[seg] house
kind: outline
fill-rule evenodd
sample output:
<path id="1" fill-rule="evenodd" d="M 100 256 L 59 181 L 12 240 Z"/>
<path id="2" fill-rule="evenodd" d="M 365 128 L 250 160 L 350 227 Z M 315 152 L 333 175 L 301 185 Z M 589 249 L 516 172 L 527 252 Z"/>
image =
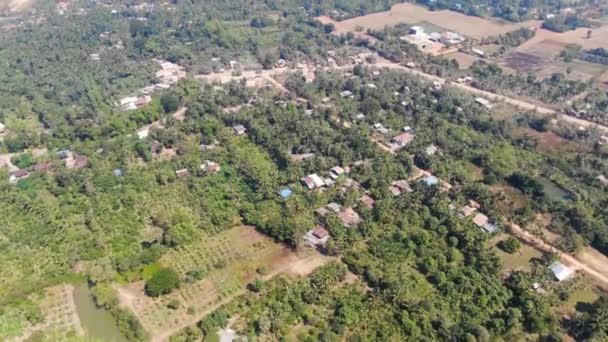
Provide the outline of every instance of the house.
<path id="1" fill-rule="evenodd" d="M 347 208 L 342 211 L 338 214 L 338 218 L 340 219 L 344 226 L 349 227 L 355 226 L 359 224 L 361 221 L 361 219 L 357 212 L 356 212 L 351 208 Z"/>
<path id="2" fill-rule="evenodd" d="M 93 61 L 100 61 L 101 59 L 99 54 L 97 53 L 92 53 L 94 54 L 90 54 L 90 59 Z"/>
<path id="3" fill-rule="evenodd" d="M 237 136 L 244 135 L 247 131 L 247 129 L 242 125 L 236 125 L 232 127 L 233 129 L 234 134 L 239 135 Z"/>
<path id="4" fill-rule="evenodd" d="M 325 186 L 325 182 L 316 174 L 311 174 L 301 179 L 301 182 L 310 190 L 321 187 Z"/>
<path id="5" fill-rule="evenodd" d="M 325 186 L 331 187 L 332 186 L 335 184 L 335 180 L 329 177 L 325 177 L 327 178 L 323 178 L 322 180 Z"/>
<path id="6" fill-rule="evenodd" d="M 308 232 L 304 236 L 304 240 L 312 247 L 324 247 L 329 239 L 330 237 L 329 233 L 326 229 L 321 226 L 317 226 L 316 228 Z"/>
<path id="7" fill-rule="evenodd" d="M 6 129 L 4 124 L 2 123 L 0 123 L 0 134 L 5 133 Z"/>
<path id="8" fill-rule="evenodd" d="M 336 166 L 330 169 L 330 177 L 335 180 L 336 179 L 340 176 L 345 173 L 345 169 L 339 166 Z"/>
<path id="9" fill-rule="evenodd" d="M 114 176 L 118 177 L 122 177 L 124 175 L 124 171 L 121 169 L 118 168 L 114 170 L 113 171 Z"/>
<path id="10" fill-rule="evenodd" d="M 397 187 L 400 191 L 401 192 L 413 192 L 408 182 L 404 180 L 399 180 L 392 183 L 392 186 Z"/>
<path id="11" fill-rule="evenodd" d="M 461 207 L 460 213 L 462 217 L 468 217 L 474 213 L 477 209 L 468 205 L 465 205 L 462 209 Z"/>
<path id="12" fill-rule="evenodd" d="M 422 181 L 428 186 L 434 186 L 439 184 L 439 181 L 437 177 L 430 175 L 431 176 L 426 176 Z"/>
<path id="13" fill-rule="evenodd" d="M 439 148 L 435 145 L 430 145 L 425 148 L 425 154 L 429 156 L 435 155 L 438 149 Z"/>
<path id="14" fill-rule="evenodd" d="M 188 176 L 189 174 L 188 170 L 184 168 L 185 169 L 176 170 L 176 176 L 179 178 L 184 178 Z"/>
<path id="15" fill-rule="evenodd" d="M 607 177 L 603 175 L 599 175 L 596 179 L 600 181 L 604 186 L 608 186 L 608 179 Z"/>
<path id="16" fill-rule="evenodd" d="M 209 160 L 205 160 L 203 164 L 201 164 L 200 169 L 208 173 L 212 173 L 213 174 L 219 172 L 221 169 L 220 165 L 217 163 Z"/>
<path id="17" fill-rule="evenodd" d="M 329 210 L 334 212 L 335 213 L 339 213 L 341 209 L 341 205 L 335 202 L 331 202 L 325 207 Z"/>
<path id="18" fill-rule="evenodd" d="M 437 32 L 433 32 L 429 34 L 429 39 L 435 42 L 440 42 L 442 41 L 442 37 L 441 33 Z"/>
<path id="19" fill-rule="evenodd" d="M 417 65 L 413 62 L 408 62 L 407 64 L 406 62 L 406 67 L 411 68 L 415 68 L 416 66 Z"/>
<path id="20" fill-rule="evenodd" d="M 29 177 L 29 173 L 27 170 L 21 169 L 22 170 L 15 171 L 9 174 L 9 182 L 15 184 L 13 183 L 17 183 L 20 180 L 25 179 Z"/>
<path id="21" fill-rule="evenodd" d="M 372 83 L 368 83 L 367 85 L 366 83 L 366 87 L 367 87 L 371 89 L 376 89 L 377 87 L 376 85 Z"/>
<path id="22" fill-rule="evenodd" d="M 275 62 L 275 67 L 280 68 L 284 68 L 287 64 L 287 63 L 284 59 L 280 59 Z"/>
<path id="23" fill-rule="evenodd" d="M 39 172 L 43 172 L 50 171 L 52 168 L 52 164 L 49 162 L 42 162 L 44 163 L 40 163 L 33 165 L 32 170 L 32 171 Z"/>
<path id="24" fill-rule="evenodd" d="M 360 202 L 366 207 L 370 209 L 372 209 L 374 206 L 375 202 L 373 198 L 367 195 L 364 195 L 359 198 L 359 202 Z"/>
<path id="25" fill-rule="evenodd" d="M 424 28 L 423 28 L 420 26 L 412 26 L 409 30 L 408 34 L 409 33 L 411 35 L 419 35 L 424 34 Z"/>
<path id="26" fill-rule="evenodd" d="M 361 120 L 365 118 L 365 115 L 361 113 L 357 113 L 354 118 L 356 120 Z"/>
<path id="27" fill-rule="evenodd" d="M 88 166 L 88 159 L 86 156 L 82 155 L 79 155 L 75 157 L 74 162 L 74 167 L 79 169 L 84 168 Z"/>
<path id="28" fill-rule="evenodd" d="M 477 224 L 476 225 L 484 230 L 489 233 L 493 233 L 498 229 L 496 225 L 490 222 L 489 218 L 484 214 L 482 213 L 477 213 L 473 219 L 473 223 Z"/>
<path id="29" fill-rule="evenodd" d="M 237 337 L 237 336 L 236 332 L 232 329 L 226 328 L 228 329 L 222 329 L 217 332 L 217 334 L 219 337 L 219 342 L 233 342 Z"/>
<path id="30" fill-rule="evenodd" d="M 140 140 L 144 139 L 149 136 L 149 131 L 148 129 L 144 129 L 144 130 L 139 131 L 136 133 L 138 137 Z"/>
<path id="31" fill-rule="evenodd" d="M 389 186 L 388 188 L 389 192 L 395 196 L 397 196 L 401 195 L 401 191 L 398 187 L 394 186 Z"/>
<path id="32" fill-rule="evenodd" d="M 375 123 L 373 126 L 376 131 L 382 134 L 388 134 L 390 130 L 389 129 L 384 127 L 381 123 Z"/>
<path id="33" fill-rule="evenodd" d="M 549 266 L 549 268 L 559 282 L 566 280 L 572 277 L 575 273 L 575 269 L 569 267 L 561 263 L 556 261 Z"/>
<path id="34" fill-rule="evenodd" d="M 402 148 L 404 147 L 412 141 L 414 140 L 415 136 L 415 135 L 409 132 L 405 132 L 396 136 L 391 139 L 391 144 L 396 148 Z"/>
<path id="35" fill-rule="evenodd" d="M 353 93 L 352 92 L 348 90 L 344 90 L 339 93 L 341 97 L 349 97 L 353 96 Z"/>
<path id="36" fill-rule="evenodd" d="M 279 190 L 279 194 L 281 198 L 286 199 L 290 197 L 292 195 L 293 191 L 288 187 L 283 187 Z"/>

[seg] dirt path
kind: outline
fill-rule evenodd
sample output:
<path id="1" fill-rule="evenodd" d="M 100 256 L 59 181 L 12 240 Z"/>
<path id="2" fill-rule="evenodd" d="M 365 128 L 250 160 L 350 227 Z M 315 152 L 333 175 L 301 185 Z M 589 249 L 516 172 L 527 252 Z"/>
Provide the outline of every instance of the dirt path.
<path id="1" fill-rule="evenodd" d="M 605 274 L 597 270 L 587 263 L 581 261 L 573 256 L 563 252 L 549 244 L 539 237 L 535 236 L 521 228 L 518 224 L 510 224 L 510 233 L 537 249 L 545 252 L 557 255 L 562 261 L 575 268 L 582 271 L 598 281 L 604 289 L 608 289 L 608 275 Z"/>

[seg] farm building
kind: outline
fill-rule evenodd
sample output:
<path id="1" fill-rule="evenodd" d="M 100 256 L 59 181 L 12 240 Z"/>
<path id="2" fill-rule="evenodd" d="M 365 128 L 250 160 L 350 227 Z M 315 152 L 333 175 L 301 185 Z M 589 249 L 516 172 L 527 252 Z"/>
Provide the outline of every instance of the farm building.
<path id="1" fill-rule="evenodd" d="M 420 26 L 412 26 L 409 30 L 408 34 L 409 33 L 411 35 L 419 35 L 424 33 L 424 28 Z"/>
<path id="2" fill-rule="evenodd" d="M 308 232 L 304 236 L 304 240 L 312 247 L 324 247 L 330 237 L 329 232 L 324 228 L 318 225 L 316 228 Z"/>
<path id="3" fill-rule="evenodd" d="M 375 123 L 373 126 L 374 129 L 378 132 L 382 134 L 386 134 L 389 133 L 389 129 L 384 127 L 381 123 Z"/>
<path id="4" fill-rule="evenodd" d="M 568 267 L 563 264 L 559 262 L 555 262 L 548 267 L 557 279 L 560 282 L 568 279 L 574 275 L 576 271 L 572 268 Z"/>

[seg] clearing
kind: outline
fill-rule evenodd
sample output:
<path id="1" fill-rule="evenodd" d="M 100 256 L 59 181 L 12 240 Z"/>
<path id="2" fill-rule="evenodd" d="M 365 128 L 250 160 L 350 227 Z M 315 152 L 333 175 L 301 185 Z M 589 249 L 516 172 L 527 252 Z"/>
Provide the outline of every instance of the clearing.
<path id="1" fill-rule="evenodd" d="M 494 36 L 506 33 L 524 27 L 536 27 L 540 26 L 541 21 L 531 21 L 519 23 L 514 23 L 493 19 L 488 19 L 470 16 L 449 10 L 431 11 L 424 7 L 408 3 L 402 3 L 393 6 L 390 11 L 375 13 L 338 22 L 328 17 L 322 17 L 316 18 L 325 23 L 332 22 L 335 26 L 337 34 L 349 32 L 356 32 L 361 31 L 360 28 L 377 30 L 382 29 L 386 26 L 394 26 L 398 24 L 409 24 L 413 25 L 422 22 L 427 22 L 433 25 L 474 38 L 479 39 L 489 36 Z"/>
<path id="2" fill-rule="evenodd" d="M 318 267 L 333 259 L 311 250 L 305 250 L 299 253 L 274 242 L 251 227 L 239 226 L 212 236 L 206 236 L 191 244 L 183 246 L 162 257 L 159 263 L 175 268 L 182 276 L 191 271 L 201 271 L 205 276 L 202 280 L 183 284 L 180 289 L 160 298 L 150 298 L 144 294 L 144 282 L 132 283 L 118 288 L 121 305 L 131 310 L 150 334 L 153 341 L 165 341 L 174 333 L 187 326 L 194 324 L 206 315 L 244 292 L 247 284 L 258 278 L 268 279 L 278 274 L 285 273 L 294 277 L 308 274 Z M 180 307 L 172 310 L 166 306 L 172 300 L 179 301 Z M 258 275 L 260 268 L 266 271 Z"/>

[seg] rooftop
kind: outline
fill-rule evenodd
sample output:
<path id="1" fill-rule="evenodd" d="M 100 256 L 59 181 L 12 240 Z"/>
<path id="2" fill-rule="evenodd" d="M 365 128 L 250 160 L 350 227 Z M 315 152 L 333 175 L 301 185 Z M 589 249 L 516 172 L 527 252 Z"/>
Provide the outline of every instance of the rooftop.
<path id="1" fill-rule="evenodd" d="M 567 266 L 559 262 L 555 262 L 549 266 L 549 268 L 557 279 L 559 281 L 563 281 L 568 279 L 574 275 L 575 271 L 574 269 Z"/>

